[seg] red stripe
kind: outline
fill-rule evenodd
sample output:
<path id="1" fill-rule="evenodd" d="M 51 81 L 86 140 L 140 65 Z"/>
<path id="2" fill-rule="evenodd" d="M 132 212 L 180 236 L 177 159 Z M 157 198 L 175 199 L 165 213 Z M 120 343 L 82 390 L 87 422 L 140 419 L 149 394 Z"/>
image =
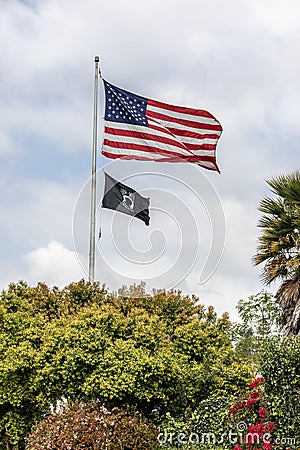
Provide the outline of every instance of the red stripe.
<path id="1" fill-rule="evenodd" d="M 110 153 L 106 151 L 102 151 L 102 154 L 107 157 L 109 158 L 116 159 L 132 160 L 133 159 L 137 160 L 146 161 L 152 160 L 152 158 L 139 156 L 126 155 L 126 154 L 123 155 Z"/>
<path id="2" fill-rule="evenodd" d="M 145 145 L 140 144 L 130 143 L 126 141 L 121 142 L 112 141 L 106 138 L 104 141 L 109 146 L 117 148 L 127 148 L 144 151 L 149 148 L 149 151 L 155 151 L 155 153 L 168 154 L 172 154 L 177 155 L 178 153 L 174 151 L 169 150 L 165 150 L 158 148 L 150 146 L 145 143 Z M 214 151 L 216 148 L 216 144 L 206 144 L 199 142 L 199 144 L 191 144 L 187 143 L 185 146 L 177 145 L 177 147 L 182 148 L 186 151 L 190 151 L 191 152 L 199 150 L 208 151 Z M 132 137 L 139 138 L 138 133 L 135 133 L 136 136 L 131 132 L 126 133 L 126 130 L 120 130 L 122 133 L 115 132 L 118 130 L 114 130 L 114 133 L 110 134 L 117 135 L 128 136 Z M 167 143 L 168 139 L 163 140 L 159 140 L 159 142 L 163 142 Z M 156 141 L 156 139 L 151 139 L 152 135 L 148 135 L 150 136 L 149 140 Z M 171 143 L 173 146 L 173 141 L 169 140 Z"/>
<path id="3" fill-rule="evenodd" d="M 165 158 L 154 159 L 154 157 L 144 156 L 134 156 L 126 154 L 116 154 L 105 151 L 102 151 L 102 154 L 107 157 L 115 159 L 122 158 L 120 159 L 130 160 L 134 159 L 135 160 L 149 161 L 162 162 L 180 162 L 186 161 L 188 160 L 184 157 L 178 156 L 173 156 L 175 157 L 170 156 Z"/>
<path id="4" fill-rule="evenodd" d="M 193 156 L 184 158 L 191 162 L 205 161 L 210 162 L 214 164 L 215 164 L 215 157 L 213 156 L 204 156 L 200 155 L 202 156 Z"/>
<path id="5" fill-rule="evenodd" d="M 168 144 L 174 146 L 187 150 L 186 146 L 178 140 L 172 139 L 167 137 L 158 136 L 154 134 L 123 129 L 121 129 L 111 128 L 107 126 L 105 126 L 105 132 L 110 134 L 112 135 L 123 136 L 141 139 L 144 140 L 148 140 L 160 142 L 164 144 Z M 157 127 L 158 130 L 161 131 L 161 129 Z"/>
<path id="6" fill-rule="evenodd" d="M 202 157 L 196 158 L 198 157 L 186 158 L 189 162 L 194 163 L 201 165 L 207 169 L 211 170 L 215 170 L 219 172 L 220 174 L 220 171 L 218 165 L 217 165 L 215 157 L 204 156 L 200 156 Z M 212 164 L 213 164 L 214 168 L 210 167 L 208 167 L 205 165 L 201 164 L 201 162 L 208 162 Z"/>
<path id="7" fill-rule="evenodd" d="M 127 149 L 139 151 L 147 153 L 148 152 L 150 152 L 165 155 L 171 155 L 173 156 L 182 158 L 183 155 L 179 153 L 173 151 L 165 150 L 147 145 L 141 145 L 132 143 L 122 142 L 116 142 L 105 138 L 104 141 L 104 146 L 121 149 Z M 129 156 L 133 157 L 133 154 Z"/>
<path id="8" fill-rule="evenodd" d="M 192 152 L 198 150 L 205 150 L 212 151 L 216 149 L 216 144 L 200 144 L 202 143 L 196 144 L 191 144 L 187 143 L 186 146 L 188 150 Z"/>
<path id="9" fill-rule="evenodd" d="M 175 117 L 171 117 L 163 114 L 152 111 L 151 111 L 147 109 L 146 112 L 146 116 L 149 117 L 159 120 L 165 121 L 182 124 L 182 125 L 195 128 L 196 129 L 208 129 L 213 130 L 222 131 L 222 129 L 220 125 L 214 125 L 187 120 L 183 120 Z"/>
<path id="10" fill-rule="evenodd" d="M 201 162 L 208 162 L 212 164 L 216 168 L 209 168 L 204 165 L 202 166 L 211 170 L 215 170 L 220 171 L 213 157 L 179 157 L 173 156 L 175 157 L 169 157 L 157 159 L 145 156 L 134 156 L 126 154 L 116 154 L 105 151 L 102 151 L 102 154 L 108 158 L 117 159 L 122 158 L 120 159 L 130 160 L 134 159 L 135 160 L 147 161 L 166 162 L 188 162 L 197 163 L 201 166 Z"/>
<path id="11" fill-rule="evenodd" d="M 219 123 L 218 121 L 212 114 L 205 110 L 201 110 L 193 108 L 186 107 L 167 104 L 166 103 L 150 99 L 148 99 L 148 105 L 150 105 L 154 107 L 162 108 L 168 110 L 181 113 L 186 114 L 194 115 L 200 117 L 205 117 L 214 119 L 217 123 Z"/>
<path id="12" fill-rule="evenodd" d="M 201 141 L 206 138 L 214 139 L 218 140 L 221 136 L 217 134 L 200 134 L 195 132 L 183 130 L 182 129 L 174 128 L 169 127 L 167 128 L 163 126 L 158 123 L 155 126 L 151 120 L 151 124 L 149 121 L 148 128 L 152 129 L 172 135 L 172 137 L 176 140 L 178 140 L 178 137 L 187 137 L 195 139 L 195 141 Z M 187 145 L 181 141 L 183 145 Z"/>
<path id="13" fill-rule="evenodd" d="M 204 138 L 214 139 L 218 140 L 220 137 L 220 135 L 216 134 L 200 134 L 195 132 L 183 130 L 181 129 L 168 127 L 168 130 L 173 134 L 177 136 L 180 136 L 192 138 L 199 140 L 206 139 Z"/>
<path id="14" fill-rule="evenodd" d="M 132 138 L 144 140 L 144 139 L 159 142 L 180 148 L 181 148 L 187 151 L 204 150 L 215 150 L 217 144 L 212 144 L 202 143 L 202 139 L 197 143 L 181 143 L 178 139 L 174 138 L 174 140 L 169 138 L 155 135 L 148 133 L 142 132 L 138 132 L 130 130 L 111 128 L 107 126 L 105 128 L 105 132 L 110 135 L 119 136 L 132 137 Z M 152 127 L 151 125 L 151 129 L 155 128 L 161 131 L 160 127 Z"/>

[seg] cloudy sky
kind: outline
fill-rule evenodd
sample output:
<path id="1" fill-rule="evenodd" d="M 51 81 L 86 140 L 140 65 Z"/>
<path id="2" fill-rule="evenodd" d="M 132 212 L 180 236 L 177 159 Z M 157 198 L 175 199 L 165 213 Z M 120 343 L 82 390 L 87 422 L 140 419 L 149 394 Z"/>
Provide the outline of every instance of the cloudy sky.
<path id="1" fill-rule="evenodd" d="M 98 184 L 97 233 L 101 225 L 102 236 L 97 245 L 96 260 L 96 279 L 113 290 L 124 284 L 146 280 L 148 288 L 176 287 L 199 296 L 203 304 L 213 304 L 219 312 L 228 310 L 234 318 L 237 300 L 261 291 L 260 271 L 251 264 L 259 233 L 257 226 L 259 200 L 269 193 L 265 180 L 282 173 L 287 174 L 299 168 L 300 108 L 300 62 L 297 56 L 300 40 L 300 3 L 296 0 L 217 0 L 210 2 L 199 0 L 131 0 L 110 2 L 106 0 L 0 0 L 0 38 L 1 42 L 0 83 L 1 236 L 0 288 L 5 289 L 10 282 L 22 279 L 34 284 L 38 281 L 61 286 L 87 276 L 86 271 L 89 248 L 89 216 L 94 74 L 94 56 L 100 55 L 102 75 L 111 83 L 144 96 L 175 104 L 207 109 L 219 119 L 224 130 L 218 145 L 217 158 L 221 174 L 186 164 L 174 164 L 109 161 L 98 153 Z M 136 219 L 100 208 L 103 185 L 103 169 L 151 199 L 151 226 L 147 227 Z M 102 137 L 103 86 L 99 83 L 99 145 Z"/>

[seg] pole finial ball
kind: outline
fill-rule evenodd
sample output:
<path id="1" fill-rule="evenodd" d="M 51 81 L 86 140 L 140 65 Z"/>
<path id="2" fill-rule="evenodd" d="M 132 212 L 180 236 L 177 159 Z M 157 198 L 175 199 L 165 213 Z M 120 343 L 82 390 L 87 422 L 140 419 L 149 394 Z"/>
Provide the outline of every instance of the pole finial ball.
<path id="1" fill-rule="evenodd" d="M 99 56 L 95 56 L 95 62 L 99 62 Z"/>

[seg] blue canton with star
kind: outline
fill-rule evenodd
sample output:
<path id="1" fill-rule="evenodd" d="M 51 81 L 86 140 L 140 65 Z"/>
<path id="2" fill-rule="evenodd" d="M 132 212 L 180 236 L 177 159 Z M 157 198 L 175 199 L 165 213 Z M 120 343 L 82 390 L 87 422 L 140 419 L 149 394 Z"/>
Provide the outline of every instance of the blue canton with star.
<path id="1" fill-rule="evenodd" d="M 148 126 L 148 121 L 146 116 L 147 98 L 129 92 L 110 84 L 103 80 L 105 89 L 105 120 L 110 121 L 144 126 Z"/>

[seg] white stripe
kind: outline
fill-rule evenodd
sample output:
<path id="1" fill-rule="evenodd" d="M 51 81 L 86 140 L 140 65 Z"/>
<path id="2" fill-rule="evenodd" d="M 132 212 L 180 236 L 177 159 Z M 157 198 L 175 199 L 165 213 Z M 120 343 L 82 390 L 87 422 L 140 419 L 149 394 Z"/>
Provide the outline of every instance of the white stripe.
<path id="1" fill-rule="evenodd" d="M 204 144 L 215 145 L 217 144 L 218 140 L 217 138 L 213 139 L 207 138 L 199 139 L 191 138 L 183 136 L 175 136 L 166 129 L 166 132 L 162 131 L 154 130 L 148 127 L 115 122 L 105 121 L 105 125 L 116 130 L 120 129 L 138 132 L 138 133 L 143 132 L 157 136 L 174 140 L 174 142 L 181 142 L 183 145 L 188 144 L 200 145 Z M 150 142 L 150 146 L 152 141 L 148 140 L 148 141 L 136 138 L 130 137 L 122 136 L 111 134 L 105 129 L 105 133 L 110 140 L 120 142 L 124 140 L 127 142 L 138 143 Z M 163 143 L 159 146 L 157 141 L 153 141 L 153 146 L 155 142 L 155 147 L 172 149 L 174 147 L 167 144 Z M 184 149 L 181 149 L 175 145 L 174 149 L 184 155 Z M 186 156 L 190 155 L 189 150 L 186 150 Z"/>
<path id="2" fill-rule="evenodd" d="M 166 151 L 175 152 L 181 155 L 186 156 L 215 156 L 215 150 L 202 150 L 202 149 L 190 151 L 186 151 L 183 149 L 154 141 L 128 137 L 112 135 L 106 132 L 104 138 L 109 139 L 111 142 L 122 143 L 123 148 L 110 147 L 121 153 L 124 153 L 125 148 L 128 144 L 132 144 L 141 145 L 145 147 L 145 153 L 149 147 L 149 146 Z M 129 150 L 135 152 L 139 150 L 131 150 Z M 162 155 L 162 157 L 166 157 L 168 155 Z"/>
<path id="3" fill-rule="evenodd" d="M 162 107 L 157 107 L 148 104 L 147 106 L 147 110 L 162 114 L 183 120 L 189 120 L 198 123 L 198 122 L 203 123 L 214 125 L 220 125 L 218 121 L 216 119 L 207 117 L 205 116 L 199 116 L 186 113 L 173 111 Z"/>
<path id="4" fill-rule="evenodd" d="M 138 156 L 155 160 L 164 159 L 169 157 L 166 155 L 162 155 L 158 153 L 149 152 L 145 151 L 141 151 L 123 148 L 121 149 L 114 148 L 107 146 L 103 145 L 102 150 L 102 152 L 105 151 L 112 154 L 116 155 L 131 156 Z"/>
<path id="5" fill-rule="evenodd" d="M 216 145 L 217 141 L 218 143 L 218 138 L 212 138 L 214 139 L 207 138 L 199 139 L 191 138 L 183 136 L 178 136 L 178 141 L 179 139 L 182 143 L 187 144 L 204 145 L 202 144 Z"/>
<path id="6" fill-rule="evenodd" d="M 215 150 L 205 150 L 199 149 L 201 150 L 193 150 L 191 153 L 195 156 L 210 156 L 214 157 L 215 155 Z"/>
<path id="7" fill-rule="evenodd" d="M 145 139 L 134 138 L 129 136 L 121 136 L 115 135 L 105 132 L 104 138 L 106 138 L 113 142 L 125 144 L 129 144 L 142 145 L 146 147 L 151 147 L 159 149 L 166 151 L 175 152 L 182 155 L 188 156 L 192 156 L 192 152 L 186 149 L 164 143 L 162 142 Z"/>
<path id="8" fill-rule="evenodd" d="M 175 144 L 177 144 L 181 142 L 184 147 L 184 143 L 176 136 L 175 140 L 172 134 L 168 132 L 165 133 L 154 130 L 148 127 L 141 127 L 132 125 L 124 127 L 128 124 L 122 124 L 104 121 L 106 125 L 117 130 L 119 128 L 127 130 L 130 129 L 131 131 L 142 132 L 169 139 L 174 141 L 174 145 L 159 141 L 133 137 L 129 136 L 125 136 L 112 134 L 108 132 L 105 127 L 105 137 L 110 140 L 114 142 L 122 142 L 150 146 L 164 150 L 174 151 L 182 155 L 191 156 L 192 152 L 186 149 Z M 118 125 L 124 125 L 120 127 Z"/>
<path id="9" fill-rule="evenodd" d="M 197 165 L 213 169 L 214 170 L 216 170 L 216 168 L 215 164 L 212 163 L 207 161 L 200 161 L 195 163 L 197 164 Z"/>
<path id="10" fill-rule="evenodd" d="M 127 131 L 132 131 L 138 133 L 146 133 L 154 135 L 159 137 L 166 138 L 173 140 L 176 142 L 181 142 L 178 138 L 178 136 L 176 136 L 170 132 L 167 128 L 164 128 L 161 124 L 154 121 L 148 119 L 148 123 L 153 123 L 156 127 L 160 127 L 161 131 L 156 129 L 153 129 L 149 127 L 124 123 L 105 121 L 104 120 L 105 126 L 118 130 L 119 129 Z"/>
<path id="11" fill-rule="evenodd" d="M 148 118 L 148 122 L 151 123 L 158 125 L 159 124 L 168 129 L 169 128 L 178 129 L 188 131 L 196 132 L 200 134 L 214 134 L 218 136 L 220 136 L 222 132 L 217 130 L 214 130 L 197 128 L 186 126 L 182 124 L 166 121 L 164 121 L 152 118 Z M 174 133 L 176 134 L 176 130 Z"/>
<path id="12" fill-rule="evenodd" d="M 101 151 L 103 152 L 107 152 L 115 155 L 132 156 L 138 156 L 151 159 L 158 160 L 167 159 L 169 155 L 164 155 L 157 153 L 145 151 L 129 149 L 125 148 L 119 148 L 121 149 L 111 147 L 104 145 L 103 144 Z M 203 151 L 203 155 L 198 153 L 193 156 L 214 156 L 214 151 L 206 152 Z M 212 163 L 208 161 L 201 161 L 201 166 L 202 164 L 208 167 L 214 167 L 213 163 Z M 175 157 L 172 155 L 170 155 L 170 159 L 171 158 Z"/>
<path id="13" fill-rule="evenodd" d="M 200 134 L 215 134 L 218 136 L 222 135 L 220 131 L 210 130 L 196 130 L 193 128 L 171 122 L 158 121 L 152 118 L 148 118 L 148 122 L 153 125 L 161 127 L 161 131 L 152 129 L 148 127 L 140 125 L 129 124 L 125 123 L 108 121 L 106 120 L 104 121 L 105 125 L 111 128 L 127 130 L 137 132 L 142 132 L 154 134 L 158 136 L 166 137 L 166 133 L 170 139 L 179 140 L 182 142 L 186 142 L 198 144 L 198 142 L 203 143 L 211 143 L 209 142 L 205 142 L 205 139 L 210 139 L 208 138 L 199 139 L 176 135 L 169 131 L 165 124 L 169 124 L 170 127 L 188 131 L 197 132 Z M 217 142 L 218 139 L 215 138 L 213 144 Z"/>
<path id="14" fill-rule="evenodd" d="M 150 122 L 157 126 L 161 127 L 161 131 L 144 126 L 124 123 L 114 122 L 108 121 L 104 121 L 105 126 L 115 129 L 119 130 L 118 129 L 140 133 L 146 133 L 166 138 L 166 136 L 170 139 L 174 139 L 172 140 L 177 141 L 178 140 L 178 136 L 174 136 L 168 129 L 164 128 L 161 124 L 156 122 L 149 119 L 148 120 L 149 124 Z"/>

